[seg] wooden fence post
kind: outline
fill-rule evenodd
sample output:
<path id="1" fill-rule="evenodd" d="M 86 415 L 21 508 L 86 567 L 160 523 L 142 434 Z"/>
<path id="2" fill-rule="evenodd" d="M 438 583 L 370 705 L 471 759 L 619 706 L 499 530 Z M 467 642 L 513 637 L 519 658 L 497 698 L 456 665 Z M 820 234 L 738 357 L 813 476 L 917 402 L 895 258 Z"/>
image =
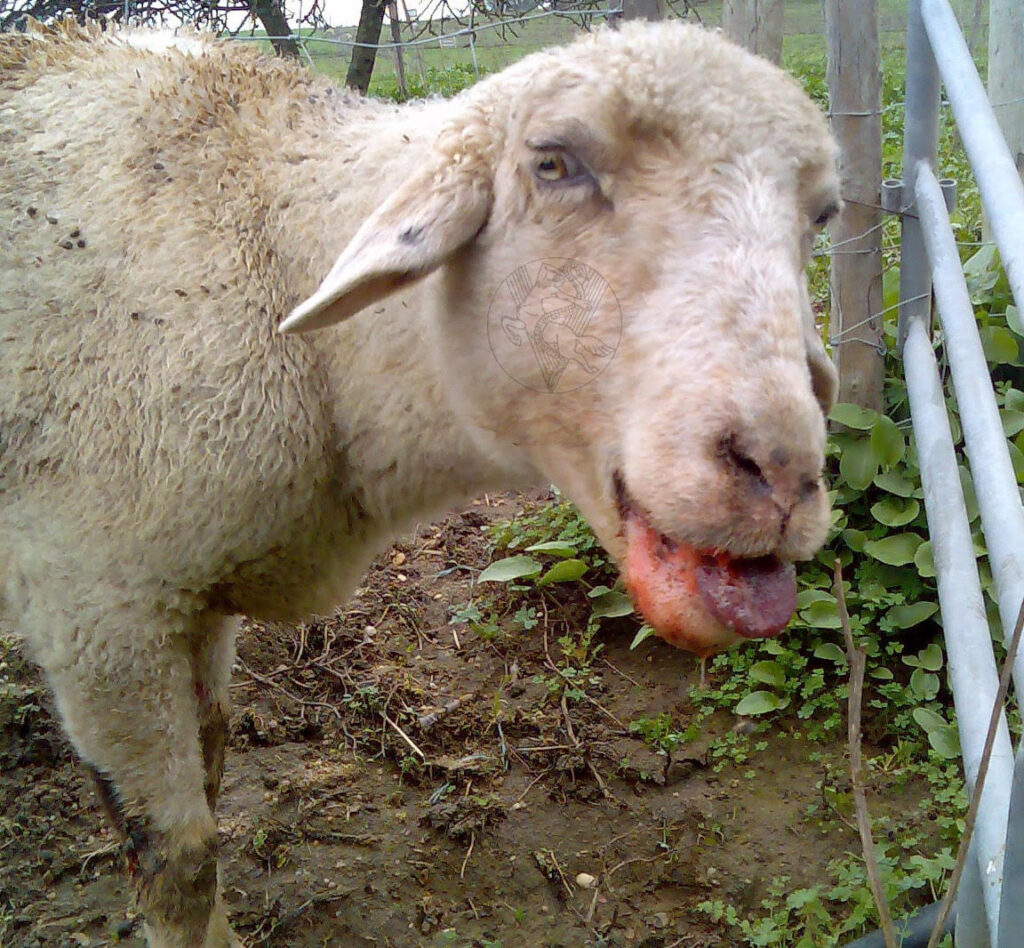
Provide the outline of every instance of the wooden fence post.
<path id="1" fill-rule="evenodd" d="M 722 10 L 722 28 L 729 37 L 749 50 L 777 64 L 781 62 L 784 25 L 784 0 L 724 0 Z"/>
<path id="2" fill-rule="evenodd" d="M 656 21 L 664 18 L 665 10 L 663 0 L 622 0 L 622 19 L 633 20 L 638 19 Z"/>
<path id="3" fill-rule="evenodd" d="M 397 0 L 389 0 L 387 7 L 387 12 L 390 23 L 390 28 L 394 50 L 397 83 L 399 92 L 403 100 L 409 97 L 405 77 L 404 63 L 401 42 L 402 42 Z"/>
<path id="4" fill-rule="evenodd" d="M 1024 178 L 1024 21 L 1019 0 L 990 0 L 988 64 L 988 85 L 989 97 L 995 108 L 995 113 L 1020 172 Z"/>
<path id="5" fill-rule="evenodd" d="M 884 353 L 881 310 L 882 304 L 880 177 L 881 173 L 881 73 L 876 0 L 851 3 L 840 0 L 824 0 L 828 58 L 827 72 L 832 128 L 839 144 L 844 211 L 830 228 L 834 253 L 832 260 L 830 336 L 840 379 L 839 400 L 881 410 L 884 379 Z"/>

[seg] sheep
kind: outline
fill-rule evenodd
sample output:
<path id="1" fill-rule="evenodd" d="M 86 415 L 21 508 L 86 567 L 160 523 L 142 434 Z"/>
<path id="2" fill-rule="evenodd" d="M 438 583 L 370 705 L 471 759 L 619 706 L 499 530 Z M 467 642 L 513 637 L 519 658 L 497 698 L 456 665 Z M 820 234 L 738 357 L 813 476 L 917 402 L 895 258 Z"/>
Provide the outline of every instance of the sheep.
<path id="1" fill-rule="evenodd" d="M 455 98 L 394 106 L 344 93 L 299 68 L 208 38 L 97 30 L 66 23 L 0 38 L 0 286 L 0 606 L 50 683 L 62 723 L 121 838 L 151 948 L 225 948 L 236 943 L 218 887 L 215 809 L 227 740 L 228 685 L 238 615 L 289 621 L 334 608 L 353 588 L 377 549 L 417 520 L 489 489 L 554 481 L 576 503 L 622 570 L 640 609 L 668 641 L 701 654 L 781 630 L 793 611 L 792 562 L 814 555 L 826 536 L 830 509 L 823 483 L 824 416 L 835 396 L 836 374 L 815 330 L 803 271 L 814 235 L 840 207 L 833 145 L 823 117 L 792 79 L 712 32 L 681 24 L 625 25 L 525 59 Z"/>

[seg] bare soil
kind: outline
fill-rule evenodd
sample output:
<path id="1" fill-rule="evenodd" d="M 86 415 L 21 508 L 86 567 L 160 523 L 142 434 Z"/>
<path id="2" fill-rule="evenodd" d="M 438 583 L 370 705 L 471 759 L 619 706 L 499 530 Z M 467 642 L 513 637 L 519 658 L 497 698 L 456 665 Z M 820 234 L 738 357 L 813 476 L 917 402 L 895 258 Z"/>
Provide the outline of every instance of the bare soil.
<path id="1" fill-rule="evenodd" d="M 583 701 L 551 701 L 548 686 L 560 655 L 557 638 L 585 621 L 586 607 L 577 589 L 561 588 L 537 598 L 542 621 L 531 632 L 509 631 L 485 641 L 450 616 L 470 598 L 472 577 L 490 558 L 482 527 L 491 519 L 513 515 L 525 499 L 511 495 L 483 500 L 435 525 L 426 525 L 382 555 L 351 603 L 334 617 L 291 628 L 245 627 L 233 687 L 232 741 L 219 811 L 224 888 L 237 927 L 253 948 L 335 946 L 725 946 L 733 942 L 693 908 L 704 899 L 724 899 L 746 912 L 757 906 L 771 878 L 787 874 L 795 887 L 820 881 L 828 859 L 859 848 L 855 831 L 841 820 L 806 819 L 807 807 L 820 802 L 825 763 L 811 760 L 812 747 L 784 724 L 763 735 L 769 746 L 743 763 L 713 761 L 707 752 L 713 738 L 748 724 L 723 713 L 704 722 L 697 741 L 668 758 L 628 731 L 630 721 L 667 712 L 681 730 L 696 714 L 689 692 L 700 676 L 698 663 L 658 642 L 630 651 L 635 622 L 608 622 Z M 18 684 L 20 701 L 8 700 L 0 746 L 0 944 L 25 948 L 141 947 L 115 840 L 102 821 L 97 798 L 57 728 L 36 673 L 11 652 L 5 676 Z M 831 764 L 840 771 L 845 747 L 834 748 Z"/>

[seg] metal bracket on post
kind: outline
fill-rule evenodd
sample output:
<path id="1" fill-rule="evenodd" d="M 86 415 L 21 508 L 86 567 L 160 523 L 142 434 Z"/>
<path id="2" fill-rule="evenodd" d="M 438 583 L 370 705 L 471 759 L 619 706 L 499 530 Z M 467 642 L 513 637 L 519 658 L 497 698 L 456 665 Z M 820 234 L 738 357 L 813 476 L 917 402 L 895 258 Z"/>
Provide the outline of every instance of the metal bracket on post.
<path id="1" fill-rule="evenodd" d="M 944 200 L 947 213 L 952 213 L 956 209 L 957 201 L 957 184 L 955 179 L 951 178 L 939 178 L 938 181 Z"/>
<path id="2" fill-rule="evenodd" d="M 910 323 L 917 318 L 929 327 L 931 322 L 931 274 L 919 221 L 913 211 L 915 182 L 919 165 L 923 162 L 934 169 L 937 162 L 939 127 L 940 78 L 924 23 L 922 5 L 929 0 L 911 0 L 908 4 L 904 142 L 902 166 L 901 219 L 901 262 L 900 271 L 898 349 L 902 353 Z"/>
<path id="3" fill-rule="evenodd" d="M 905 242 L 907 233 L 906 218 L 911 218 L 914 226 L 909 230 L 919 235 L 919 227 L 917 223 L 916 204 L 912 190 L 909 194 L 903 178 L 888 178 L 881 183 L 880 201 L 883 210 L 890 214 L 897 215 L 904 218 L 903 238 Z M 907 329 L 907 320 L 903 312 L 905 303 L 916 304 L 915 311 L 930 309 L 930 279 L 926 276 L 922 276 L 917 284 L 922 289 L 927 287 L 929 299 L 926 303 L 918 296 L 901 304 L 901 315 L 899 329 L 898 348 L 902 352 Z M 955 209 L 957 197 L 957 188 L 955 178 L 940 178 L 939 182 L 947 212 L 951 213 Z M 919 266 L 926 269 L 927 258 L 923 256 L 923 246 L 918 250 Z M 915 285 L 912 281 L 904 279 L 901 274 L 901 285 Z"/>
<path id="4" fill-rule="evenodd" d="M 881 206 L 887 213 L 899 215 L 905 212 L 910 207 L 905 207 L 903 201 L 904 183 L 902 179 L 890 178 L 882 180 L 881 189 Z"/>
<path id="5" fill-rule="evenodd" d="M 905 188 L 903 179 L 890 178 L 883 181 L 881 187 L 881 206 L 887 213 L 900 215 L 913 211 L 914 201 L 904 202 L 904 194 Z M 957 187 L 956 180 L 952 178 L 939 178 L 938 182 L 942 192 L 947 213 L 951 213 L 955 210 L 957 202 Z"/>

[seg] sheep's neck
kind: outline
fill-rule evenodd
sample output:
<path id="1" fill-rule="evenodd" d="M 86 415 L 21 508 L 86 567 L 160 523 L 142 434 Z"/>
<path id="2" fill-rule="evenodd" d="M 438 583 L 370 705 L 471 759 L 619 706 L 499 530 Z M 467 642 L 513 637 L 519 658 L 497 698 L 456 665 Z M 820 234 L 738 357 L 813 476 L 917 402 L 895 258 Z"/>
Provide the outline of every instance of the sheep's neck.
<path id="1" fill-rule="evenodd" d="M 336 441 L 334 448 L 345 482 L 362 486 L 357 501 L 379 532 L 390 535 L 403 530 L 416 521 L 510 481 L 510 476 L 491 461 L 475 444 L 451 409 L 443 376 L 434 359 L 425 313 L 415 309 L 419 294 L 388 301 L 361 314 L 345 324 L 321 334 L 333 392 Z"/>
<path id="2" fill-rule="evenodd" d="M 348 510 L 357 509 L 364 522 L 359 532 L 372 536 L 393 535 L 429 515 L 508 482 L 510 478 L 473 441 L 450 408 L 444 373 L 437 363 L 423 300 L 430 280 L 364 310 L 342 324 L 302 337 L 320 353 L 334 421 L 334 443 L 328 447 L 335 459 L 335 481 L 340 491 L 353 491 L 354 496 L 341 498 Z M 410 124 L 381 121 L 377 105 L 358 106 L 342 116 L 334 133 L 317 126 L 318 141 L 309 145 L 315 157 L 300 161 L 280 155 L 272 174 L 281 241 L 278 255 L 291 306 L 313 291 L 364 219 L 420 164 L 448 105 L 438 102 L 409 109 Z"/>

